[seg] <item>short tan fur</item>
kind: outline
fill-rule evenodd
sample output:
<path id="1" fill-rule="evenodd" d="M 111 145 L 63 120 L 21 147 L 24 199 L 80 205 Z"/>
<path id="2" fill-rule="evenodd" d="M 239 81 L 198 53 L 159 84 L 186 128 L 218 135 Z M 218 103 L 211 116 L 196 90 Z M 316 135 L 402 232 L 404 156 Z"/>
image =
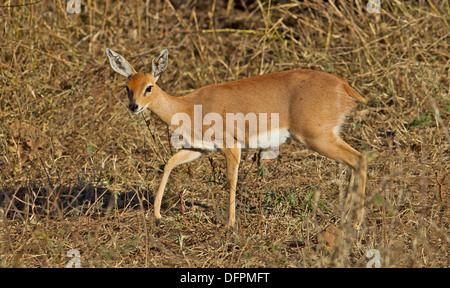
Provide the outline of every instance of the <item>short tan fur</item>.
<path id="1" fill-rule="evenodd" d="M 177 127 L 171 125 L 172 117 L 178 113 L 185 113 L 194 119 L 194 105 L 202 105 L 202 117 L 209 113 L 216 113 L 225 119 L 228 113 L 255 113 L 256 115 L 278 113 L 279 117 L 279 125 L 280 145 L 289 137 L 300 141 L 319 153 L 334 160 L 348 164 L 354 172 L 351 179 L 343 213 L 345 221 L 352 221 L 356 225 L 360 224 L 363 218 L 364 197 L 366 182 L 366 159 L 362 154 L 351 147 L 339 137 L 339 129 L 347 114 L 360 102 L 365 103 L 365 99 L 349 86 L 344 78 L 324 72 L 309 70 L 296 70 L 273 73 L 225 83 L 206 86 L 184 96 L 174 97 L 164 92 L 156 83 L 160 75 L 167 68 L 168 56 L 167 50 L 162 51 L 152 59 L 152 74 L 137 73 L 125 59 L 114 51 L 107 49 L 106 51 L 113 69 L 127 78 L 127 88 L 130 101 L 129 110 L 137 114 L 148 108 L 157 115 L 173 129 Z M 221 150 L 225 156 L 227 164 L 227 174 L 230 192 L 228 226 L 235 225 L 235 201 L 237 178 L 242 146 L 237 141 L 233 147 L 207 148 L 202 146 L 180 149 L 167 161 L 160 186 L 155 197 L 154 214 L 158 223 L 161 218 L 160 210 L 163 194 L 171 171 L 176 166 L 196 159 L 205 151 Z M 262 132 L 259 128 L 254 136 L 246 132 L 244 145 L 248 145 L 249 140 L 253 137 L 259 137 Z M 194 134 L 187 140 L 194 144 Z M 209 127 L 202 127 L 203 133 Z M 269 127 L 266 132 L 272 132 Z"/>

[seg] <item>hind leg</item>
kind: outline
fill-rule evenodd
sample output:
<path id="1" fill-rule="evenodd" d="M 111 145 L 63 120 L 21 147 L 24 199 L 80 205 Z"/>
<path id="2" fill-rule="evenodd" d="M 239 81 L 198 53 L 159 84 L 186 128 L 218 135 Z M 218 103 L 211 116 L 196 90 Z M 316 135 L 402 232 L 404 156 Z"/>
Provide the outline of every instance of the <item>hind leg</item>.
<path id="1" fill-rule="evenodd" d="M 367 170 L 365 157 L 333 133 L 328 134 L 330 135 L 319 137 L 309 138 L 303 138 L 306 144 L 307 144 L 314 150 L 327 157 L 340 162 L 344 162 L 352 168 L 354 174 L 350 180 L 349 191 L 346 198 L 344 208 L 344 215 L 343 220 L 347 222 L 353 219 L 355 227 L 361 224 L 363 218 L 364 206 L 364 198 L 366 182 L 366 172 Z"/>

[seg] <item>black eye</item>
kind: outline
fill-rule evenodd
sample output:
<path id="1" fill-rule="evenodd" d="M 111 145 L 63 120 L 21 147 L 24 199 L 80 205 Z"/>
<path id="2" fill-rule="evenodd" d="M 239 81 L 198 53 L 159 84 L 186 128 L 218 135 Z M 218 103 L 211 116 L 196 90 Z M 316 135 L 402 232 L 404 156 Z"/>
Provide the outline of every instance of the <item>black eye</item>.
<path id="1" fill-rule="evenodd" d="M 147 86 L 145 89 L 144 94 L 151 93 L 152 87 L 153 86 Z"/>

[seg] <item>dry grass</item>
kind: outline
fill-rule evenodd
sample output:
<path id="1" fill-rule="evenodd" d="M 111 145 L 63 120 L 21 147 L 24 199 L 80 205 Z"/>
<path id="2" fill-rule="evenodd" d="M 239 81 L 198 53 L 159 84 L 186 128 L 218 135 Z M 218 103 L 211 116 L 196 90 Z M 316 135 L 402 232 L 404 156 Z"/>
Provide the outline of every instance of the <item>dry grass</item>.
<path id="1" fill-rule="evenodd" d="M 67 14 L 65 1 L 58 0 L 17 7 L 0 7 L 0 267 L 66 267 L 66 252 L 74 248 L 80 250 L 82 267 L 366 267 L 368 249 L 379 249 L 382 267 L 449 267 L 449 207 L 450 167 L 449 36 L 449 1 L 382 1 L 382 14 L 369 14 L 365 7 L 367 1 L 264 1 L 136 1 L 133 5 L 115 1 L 82 1 L 82 14 Z M 152 56 L 164 47 L 170 50 L 169 67 L 158 82 L 169 94 L 180 95 L 202 86 L 270 72 L 299 68 L 317 69 L 344 76 L 369 102 L 353 113 L 343 131 L 346 140 L 369 157 L 365 223 L 359 232 L 340 226 L 341 197 L 348 182 L 348 169 L 295 143 L 290 143 L 281 149 L 281 159 L 259 163 L 254 160 L 255 151 L 244 152 L 239 177 L 237 205 L 238 226 L 232 231 L 225 231 L 227 199 L 224 159 L 221 154 L 211 154 L 175 169 L 166 190 L 163 208 L 164 227 L 154 227 L 153 218 L 146 219 L 161 177 L 161 167 L 174 151 L 169 144 L 167 126 L 150 113 L 134 116 L 128 112 L 123 79 L 110 68 L 104 50 L 108 46 L 128 58 L 138 71 L 149 71 Z M 3 1 L 2 5 L 26 4 L 31 1 Z"/>

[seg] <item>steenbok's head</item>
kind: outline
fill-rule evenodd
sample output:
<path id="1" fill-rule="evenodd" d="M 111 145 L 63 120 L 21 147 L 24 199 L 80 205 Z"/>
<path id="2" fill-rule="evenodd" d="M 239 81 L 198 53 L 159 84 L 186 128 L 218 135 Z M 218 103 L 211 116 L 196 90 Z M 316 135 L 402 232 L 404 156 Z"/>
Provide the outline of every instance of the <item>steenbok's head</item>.
<path id="1" fill-rule="evenodd" d="M 127 78 L 126 88 L 130 102 L 129 109 L 132 113 L 137 114 L 143 111 L 151 104 L 152 96 L 160 88 L 155 84 L 161 74 L 166 70 L 168 61 L 168 52 L 165 48 L 152 59 L 152 70 L 151 74 L 145 73 L 137 73 L 128 61 L 122 56 L 106 47 L 106 53 L 110 61 L 111 66 L 113 70 Z"/>

